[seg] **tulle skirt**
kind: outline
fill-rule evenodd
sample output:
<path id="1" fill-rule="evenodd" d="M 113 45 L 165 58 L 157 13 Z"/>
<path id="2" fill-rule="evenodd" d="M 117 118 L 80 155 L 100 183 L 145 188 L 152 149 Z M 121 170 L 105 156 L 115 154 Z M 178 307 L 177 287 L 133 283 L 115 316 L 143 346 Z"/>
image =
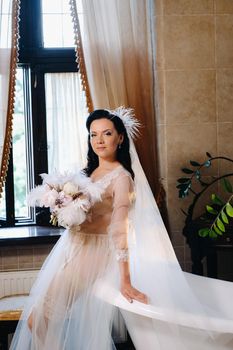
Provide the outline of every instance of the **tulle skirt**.
<path id="1" fill-rule="evenodd" d="M 25 350 L 29 349 L 38 350 L 60 350 L 64 349 L 71 350 L 92 350 L 96 349 L 109 350 L 115 348 L 111 336 L 112 326 L 116 308 L 99 298 L 95 292 L 96 285 L 104 280 L 115 288 L 119 288 L 119 269 L 109 242 L 108 234 L 88 234 L 78 231 L 67 230 L 55 246 L 45 262 L 31 291 L 28 304 L 25 308 L 16 330 L 11 346 L 11 350 Z M 32 321 L 32 330 L 28 326 L 29 316 Z"/>

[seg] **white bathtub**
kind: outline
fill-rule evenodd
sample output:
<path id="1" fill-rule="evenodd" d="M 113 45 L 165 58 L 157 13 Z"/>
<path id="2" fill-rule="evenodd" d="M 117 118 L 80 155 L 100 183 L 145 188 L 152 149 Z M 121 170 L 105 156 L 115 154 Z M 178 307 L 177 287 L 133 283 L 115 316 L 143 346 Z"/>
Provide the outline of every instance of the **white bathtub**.
<path id="1" fill-rule="evenodd" d="M 106 301 L 119 307 L 124 318 L 130 335 L 137 350 L 154 350 L 158 349 L 175 350 L 222 350 L 233 349 L 233 322 L 223 318 L 209 317 L 205 319 L 201 316 L 202 326 L 197 326 L 201 323 L 197 315 L 190 315 L 179 311 L 175 314 L 155 306 L 143 304 L 135 301 L 131 304 L 116 291 L 109 286 L 104 286 L 108 290 L 107 294 L 101 295 Z M 203 304 L 211 308 L 220 308 L 226 316 L 233 318 L 233 304 L 227 304 L 233 299 L 232 290 L 232 283 L 208 278 L 208 289 L 205 277 L 196 276 L 188 273 L 184 273 L 188 283 L 196 295 L 202 300 Z M 211 331 L 212 340 L 208 343 L 209 335 Z M 181 338 L 183 343 L 177 346 Z M 211 302 L 208 294 L 211 293 Z M 193 320 L 195 320 L 195 328 L 193 325 Z"/>
<path id="2" fill-rule="evenodd" d="M 101 288 L 96 288 L 98 296 L 110 303 L 116 305 L 120 310 L 125 320 L 129 332 L 137 350 L 155 350 L 159 349 L 172 350 L 226 350 L 233 349 L 233 322 L 215 318 L 211 324 L 211 332 L 214 336 L 214 344 L 205 344 L 205 338 L 207 333 L 204 327 L 202 336 L 200 336 L 200 328 L 198 327 L 193 327 L 193 314 L 191 319 L 188 314 L 179 312 L 179 317 L 166 311 L 155 306 L 143 304 L 135 301 L 131 304 L 115 289 L 105 285 L 100 281 Z M 206 278 L 193 275 L 188 273 L 184 273 L 188 283 L 194 292 L 203 303 L 211 308 L 215 308 L 219 307 L 225 315 L 229 315 L 232 320 L 233 310 L 233 302 L 229 304 L 233 297 L 232 292 L 232 283 L 208 278 L 208 284 L 206 284 Z M 5 295 L 12 295 L 28 292 L 33 281 L 36 277 L 38 271 L 22 271 L 17 273 L 9 272 L 0 274 L 0 284 L 1 298 Z M 175 347 L 174 344 L 177 343 L 180 336 L 182 336 L 182 341 L 186 346 Z M 3 312 L 5 308 L 3 299 L 0 303 Z M 177 327 L 172 326 L 179 323 L 179 334 L 177 334 Z M 124 328 L 121 329 L 123 336 L 121 340 L 124 340 Z M 196 328 L 199 330 L 199 337 L 196 336 Z M 198 316 L 196 316 L 196 325 L 199 324 Z M 100 294 L 102 289 L 105 294 Z M 211 292 L 211 300 L 208 296 Z M 204 322 L 208 327 L 208 321 Z M 157 335 L 159 333 L 159 345 Z M 161 341 L 163 345 L 161 348 Z"/>

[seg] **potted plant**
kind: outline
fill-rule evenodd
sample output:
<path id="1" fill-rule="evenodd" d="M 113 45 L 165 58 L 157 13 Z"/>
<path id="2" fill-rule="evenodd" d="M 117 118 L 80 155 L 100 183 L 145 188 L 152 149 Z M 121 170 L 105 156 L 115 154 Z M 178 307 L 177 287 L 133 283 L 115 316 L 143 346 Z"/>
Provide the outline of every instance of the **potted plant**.
<path id="1" fill-rule="evenodd" d="M 193 263 L 193 267 L 192 272 L 199 274 L 203 274 L 202 260 L 204 256 L 207 256 L 217 254 L 213 248 L 217 242 L 221 241 L 233 243 L 233 187 L 228 178 L 233 177 L 233 172 L 226 173 L 220 176 L 214 176 L 208 183 L 203 176 L 204 169 L 209 168 L 213 165 L 214 162 L 223 161 L 229 162 L 233 164 L 233 159 L 222 156 L 212 157 L 210 153 L 206 152 L 207 159 L 201 163 L 194 160 L 190 160 L 190 166 L 181 169 L 185 175 L 177 180 L 178 181 L 177 188 L 179 193 L 179 197 L 184 199 L 188 196 L 193 195 L 193 199 L 186 212 L 182 210 L 186 217 L 185 220 L 185 225 L 183 229 L 183 233 L 191 249 L 191 256 Z M 194 211 L 198 203 L 202 201 L 204 193 L 212 188 L 210 187 L 217 183 L 219 183 L 227 194 L 226 199 L 222 199 L 219 193 L 212 193 L 209 201 L 206 205 L 206 212 L 194 219 Z M 198 182 L 200 190 L 193 189 Z M 216 277 L 216 272 L 212 272 L 212 277 Z M 213 271 L 217 270 L 213 268 Z"/>

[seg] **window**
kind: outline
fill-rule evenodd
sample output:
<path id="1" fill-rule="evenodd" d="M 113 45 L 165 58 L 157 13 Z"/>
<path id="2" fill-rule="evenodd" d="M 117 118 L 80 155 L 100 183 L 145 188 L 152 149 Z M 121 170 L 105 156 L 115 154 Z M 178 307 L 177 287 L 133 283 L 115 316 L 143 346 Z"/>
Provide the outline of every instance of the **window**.
<path id="1" fill-rule="evenodd" d="M 69 0 L 21 0 L 20 21 L 20 42 L 19 61 L 17 73 L 16 96 L 13 131 L 13 141 L 6 183 L 2 199 L 0 203 L 0 226 L 13 226 L 25 224 L 35 224 L 41 221 L 41 210 L 29 208 L 26 203 L 27 192 L 36 184 L 40 184 L 40 173 L 48 172 L 49 165 L 48 156 L 51 152 L 50 143 L 51 145 L 51 123 L 46 114 L 52 108 L 49 88 L 46 92 L 46 84 L 59 73 L 66 73 L 73 80 L 73 74 L 78 74 L 75 52 L 72 20 L 69 9 Z"/>
<path id="2" fill-rule="evenodd" d="M 35 211 L 27 206 L 26 198 L 28 192 L 34 184 L 33 160 L 32 137 L 32 121 L 30 92 L 28 88 L 30 81 L 30 73 L 29 69 L 23 68 L 18 68 L 17 72 L 16 89 L 15 109 L 13 123 L 13 144 L 12 151 L 14 194 L 14 199 L 15 217 L 19 223 L 25 221 L 30 222 L 34 222 L 35 218 Z"/>
<path id="3" fill-rule="evenodd" d="M 43 39 L 43 46 L 48 48 L 55 47 L 74 47 L 72 22 L 70 16 L 69 1 L 57 0 L 54 7 L 54 0 L 42 0 L 42 17 Z"/>
<path id="4" fill-rule="evenodd" d="M 12 144 L 12 148 L 10 156 L 9 173 L 4 191 L 4 195 L 0 207 L 0 217 L 3 225 L 13 225 L 15 220 L 19 223 L 33 223 L 35 220 L 35 209 L 27 207 L 26 199 L 28 191 L 34 184 L 33 158 L 32 141 L 32 124 L 30 90 L 28 89 L 30 77 L 30 70 L 25 68 L 17 68 L 15 100 L 15 108 L 13 122 Z"/>

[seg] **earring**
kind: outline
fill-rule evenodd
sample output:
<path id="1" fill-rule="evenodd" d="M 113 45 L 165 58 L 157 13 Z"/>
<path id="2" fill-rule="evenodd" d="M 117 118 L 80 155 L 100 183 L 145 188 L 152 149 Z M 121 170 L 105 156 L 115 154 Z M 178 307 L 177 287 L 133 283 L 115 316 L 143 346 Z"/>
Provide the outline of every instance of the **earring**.
<path id="1" fill-rule="evenodd" d="M 118 149 L 121 149 L 121 142 L 118 146 Z"/>

